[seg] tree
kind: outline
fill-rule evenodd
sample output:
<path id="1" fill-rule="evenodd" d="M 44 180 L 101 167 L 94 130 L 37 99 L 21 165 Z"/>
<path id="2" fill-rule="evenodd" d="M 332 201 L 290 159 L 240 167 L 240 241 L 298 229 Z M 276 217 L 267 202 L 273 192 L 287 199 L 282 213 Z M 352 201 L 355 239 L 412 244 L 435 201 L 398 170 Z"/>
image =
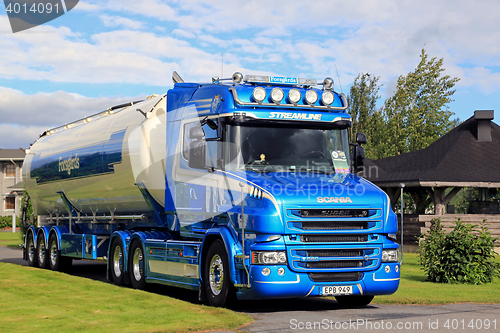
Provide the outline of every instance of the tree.
<path id="1" fill-rule="evenodd" d="M 372 75 L 374 74 L 364 73 L 358 75 L 350 89 L 348 100 L 349 107 L 348 111 L 352 118 L 352 126 L 350 130 L 351 138 L 354 138 L 356 132 L 362 132 L 366 134 L 368 141 L 365 147 L 365 153 L 368 158 L 373 158 L 378 155 L 375 151 L 378 142 L 382 140 L 384 123 L 381 111 L 376 109 L 376 102 L 380 97 L 378 94 L 380 86 L 378 84 L 379 77 Z"/>
<path id="2" fill-rule="evenodd" d="M 433 58 L 429 60 L 426 51 L 422 48 L 421 60 L 414 72 L 398 78 L 395 94 L 386 100 L 383 111 L 386 128 L 383 140 L 379 142 L 380 146 L 377 150 L 380 154 L 376 158 L 392 156 L 425 148 L 453 128 L 457 120 L 449 120 L 453 114 L 446 105 L 452 101 L 451 96 L 456 92 L 453 88 L 459 78 L 452 78 L 448 75 L 442 76 L 443 68 L 443 59 Z"/>

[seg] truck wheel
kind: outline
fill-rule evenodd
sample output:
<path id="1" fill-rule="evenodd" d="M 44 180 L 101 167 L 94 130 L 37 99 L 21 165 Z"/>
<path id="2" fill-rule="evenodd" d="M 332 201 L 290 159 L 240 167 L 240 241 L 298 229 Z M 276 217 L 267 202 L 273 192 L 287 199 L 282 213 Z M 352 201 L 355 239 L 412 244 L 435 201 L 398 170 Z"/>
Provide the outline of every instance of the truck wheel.
<path id="1" fill-rule="evenodd" d="M 129 262 L 129 266 L 131 284 L 134 289 L 144 289 L 145 285 L 145 269 L 144 261 L 145 261 L 143 248 L 140 241 L 134 241 L 132 245 L 131 250 L 129 256 L 130 257 Z"/>
<path id="2" fill-rule="evenodd" d="M 52 270 L 57 271 L 62 271 L 70 267 L 72 263 L 72 258 L 61 256 L 61 252 L 58 248 L 58 243 L 56 234 L 53 233 L 49 238 L 49 243 L 48 255 L 49 265 Z"/>
<path id="3" fill-rule="evenodd" d="M 37 251 L 38 267 L 42 268 L 46 268 L 47 266 L 47 252 L 45 244 L 45 238 L 43 234 L 40 234 L 38 238 L 37 247 Z"/>
<path id="4" fill-rule="evenodd" d="M 226 250 L 221 240 L 216 240 L 210 247 L 207 254 L 204 269 L 204 283 L 207 297 L 209 304 L 215 307 L 222 307 L 230 303 L 230 302 L 234 297 L 234 291 L 230 279 L 230 274 Z"/>
<path id="5" fill-rule="evenodd" d="M 29 232 L 28 236 L 27 237 L 27 243 L 26 248 L 28 261 L 28 265 L 33 267 L 37 265 L 37 259 L 33 233 Z"/>
<path id="6" fill-rule="evenodd" d="M 112 280 L 115 284 L 120 286 L 124 284 L 124 257 L 125 257 L 123 248 L 123 244 L 119 238 L 115 238 L 112 243 L 110 257 L 110 268 L 111 272 Z"/>
<path id="7" fill-rule="evenodd" d="M 336 299 L 339 304 L 346 307 L 360 307 L 368 305 L 368 304 L 373 300 L 374 296 L 365 295 L 367 296 L 335 296 Z"/>

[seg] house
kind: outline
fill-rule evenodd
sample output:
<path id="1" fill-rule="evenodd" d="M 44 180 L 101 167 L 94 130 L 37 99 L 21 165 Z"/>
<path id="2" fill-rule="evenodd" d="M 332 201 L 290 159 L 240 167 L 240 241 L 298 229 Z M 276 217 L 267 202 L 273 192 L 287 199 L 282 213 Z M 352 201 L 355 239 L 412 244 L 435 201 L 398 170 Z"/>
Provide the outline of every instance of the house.
<path id="1" fill-rule="evenodd" d="M 22 197 L 23 191 L 21 172 L 22 165 L 26 154 L 24 149 L 0 149 L 0 188 L 2 196 L 2 201 L 0 207 L 0 216 L 10 216 L 14 214 L 19 215 L 21 206 L 20 202 Z"/>

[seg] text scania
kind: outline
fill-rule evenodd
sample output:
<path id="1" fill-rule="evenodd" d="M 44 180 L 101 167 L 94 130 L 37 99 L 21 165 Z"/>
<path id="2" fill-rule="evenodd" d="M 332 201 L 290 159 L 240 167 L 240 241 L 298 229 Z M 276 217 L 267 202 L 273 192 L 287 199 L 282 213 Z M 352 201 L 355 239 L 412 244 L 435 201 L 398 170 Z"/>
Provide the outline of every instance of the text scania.
<path id="1" fill-rule="evenodd" d="M 321 114 L 317 114 L 299 113 L 291 113 L 275 112 L 271 112 L 269 118 L 274 119 L 285 119 L 306 120 L 321 120 Z"/>
<path id="2" fill-rule="evenodd" d="M 75 156 L 76 157 L 72 158 L 71 157 L 66 160 L 62 160 L 62 157 L 59 158 L 59 172 L 67 172 L 69 176 L 71 174 L 71 170 L 78 169 L 79 169 L 80 165 L 79 162 L 79 158 L 76 154 Z"/>
<path id="3" fill-rule="evenodd" d="M 350 197 L 317 197 L 317 202 L 320 203 L 352 203 L 352 201 Z"/>

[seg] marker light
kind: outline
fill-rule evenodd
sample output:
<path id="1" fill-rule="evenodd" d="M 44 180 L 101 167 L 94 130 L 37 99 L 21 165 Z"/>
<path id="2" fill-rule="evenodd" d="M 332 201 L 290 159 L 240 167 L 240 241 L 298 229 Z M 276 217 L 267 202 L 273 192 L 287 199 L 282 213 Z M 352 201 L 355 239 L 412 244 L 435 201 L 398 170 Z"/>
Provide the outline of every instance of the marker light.
<path id="1" fill-rule="evenodd" d="M 311 89 L 307 90 L 305 97 L 307 104 L 311 105 L 315 103 L 318 99 L 318 95 L 316 91 Z"/>
<path id="2" fill-rule="evenodd" d="M 325 90 L 332 90 L 334 85 L 334 80 L 332 78 L 328 77 L 326 78 L 325 78 L 323 82 L 323 86 Z"/>
<path id="3" fill-rule="evenodd" d="M 236 84 L 240 84 L 243 80 L 243 75 L 239 72 L 235 72 L 232 77 L 233 83 Z"/>
<path id="4" fill-rule="evenodd" d="M 299 90 L 297 89 L 291 89 L 288 94 L 288 99 L 291 104 L 297 104 L 301 97 L 301 94 Z"/>
<path id="5" fill-rule="evenodd" d="M 252 93 L 253 98 L 256 102 L 260 103 L 264 100 L 266 96 L 266 92 L 264 88 L 262 87 L 256 87 L 253 91 L 253 95 Z"/>
<path id="6" fill-rule="evenodd" d="M 323 104 L 328 106 L 332 104 L 335 98 L 333 92 L 332 92 L 328 90 L 326 92 L 325 90 L 322 94 L 321 100 Z"/>
<path id="7" fill-rule="evenodd" d="M 276 87 L 272 89 L 271 94 L 271 98 L 274 103 L 279 103 L 283 100 L 284 96 L 284 93 L 282 89 L 277 87 Z"/>

